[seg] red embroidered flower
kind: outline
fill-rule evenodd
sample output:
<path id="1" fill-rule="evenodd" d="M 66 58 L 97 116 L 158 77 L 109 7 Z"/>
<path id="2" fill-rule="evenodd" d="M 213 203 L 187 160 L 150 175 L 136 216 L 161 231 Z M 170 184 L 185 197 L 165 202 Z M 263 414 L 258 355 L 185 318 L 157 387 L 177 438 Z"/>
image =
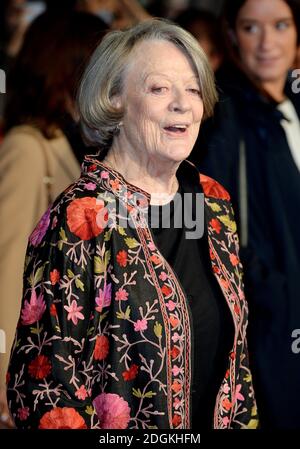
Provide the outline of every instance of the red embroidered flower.
<path id="1" fill-rule="evenodd" d="M 53 285 L 54 286 L 58 281 L 59 283 L 60 278 L 60 274 L 58 270 L 56 269 L 54 269 L 54 270 L 50 272 L 50 277 L 51 285 Z"/>
<path id="2" fill-rule="evenodd" d="M 229 411 L 231 409 L 232 405 L 232 404 L 229 400 L 228 398 L 224 398 L 222 402 L 222 404 L 223 408 L 224 408 Z"/>
<path id="3" fill-rule="evenodd" d="M 180 323 L 180 321 L 175 315 L 171 315 L 169 319 L 171 325 L 174 330 L 177 326 L 178 328 L 178 324 Z"/>
<path id="4" fill-rule="evenodd" d="M 222 226 L 219 220 L 214 218 L 215 219 L 212 219 L 209 223 L 217 234 L 219 234 L 222 228 Z"/>
<path id="5" fill-rule="evenodd" d="M 57 316 L 57 312 L 56 305 L 52 303 L 50 307 L 50 315 L 54 317 L 56 317 Z"/>
<path id="6" fill-rule="evenodd" d="M 109 342 L 108 338 L 104 335 L 99 335 L 101 336 L 97 336 L 96 341 L 94 352 L 94 359 L 97 360 L 102 360 L 106 358 L 109 352 Z"/>
<path id="7" fill-rule="evenodd" d="M 97 236 L 105 229 L 108 218 L 108 214 L 107 210 L 104 206 L 104 201 L 89 197 L 84 197 L 72 201 L 67 208 L 67 223 L 70 229 L 70 231 L 83 240 L 87 240 Z"/>
<path id="8" fill-rule="evenodd" d="M 180 353 L 180 349 L 176 346 L 174 346 L 171 351 L 170 353 L 172 358 L 172 359 L 176 359 Z"/>
<path id="9" fill-rule="evenodd" d="M 127 263 L 127 252 L 124 250 L 120 251 L 119 251 L 116 257 L 118 264 L 122 267 L 126 267 Z"/>
<path id="10" fill-rule="evenodd" d="M 168 285 L 164 284 L 161 290 L 164 296 L 168 297 L 172 292 L 172 290 Z"/>
<path id="11" fill-rule="evenodd" d="M 122 375 L 125 381 L 129 381 L 134 379 L 137 375 L 139 367 L 135 364 L 133 364 L 129 369 L 123 372 L 122 371 Z"/>
<path id="12" fill-rule="evenodd" d="M 223 199 L 228 201 L 230 200 L 230 196 L 226 189 L 216 181 L 213 179 L 205 175 L 201 174 L 200 177 L 200 181 L 203 188 L 204 193 L 206 196 L 218 199 Z"/>
<path id="13" fill-rule="evenodd" d="M 85 400 L 88 395 L 88 393 L 84 385 L 80 385 L 82 386 L 75 392 L 75 396 L 80 400 Z"/>
<path id="14" fill-rule="evenodd" d="M 218 266 L 217 265 L 213 265 L 213 269 L 214 273 L 219 274 L 221 272 Z"/>
<path id="15" fill-rule="evenodd" d="M 210 259 L 213 260 L 217 259 L 216 258 L 215 254 L 214 253 L 210 247 L 209 251 L 210 255 Z"/>
<path id="16" fill-rule="evenodd" d="M 181 423 L 182 419 L 181 421 L 181 416 L 176 414 L 177 415 L 174 415 L 172 419 L 172 423 L 174 427 L 178 427 Z"/>
<path id="17" fill-rule="evenodd" d="M 86 429 L 87 427 L 85 422 L 82 416 L 73 408 L 65 407 L 61 408 L 57 407 L 44 414 L 40 421 L 39 428 L 42 429 Z"/>
<path id="18" fill-rule="evenodd" d="M 172 385 L 171 388 L 175 393 L 179 393 L 177 392 L 181 391 L 182 387 L 182 384 L 177 380 L 175 380 Z"/>
<path id="19" fill-rule="evenodd" d="M 230 254 L 230 261 L 233 266 L 235 266 L 239 264 L 239 258 L 234 254 Z"/>
<path id="20" fill-rule="evenodd" d="M 96 171 L 97 167 L 97 165 L 95 164 L 91 164 L 93 165 L 88 166 L 87 171 L 89 172 Z"/>
<path id="21" fill-rule="evenodd" d="M 39 355 L 29 364 L 28 371 L 30 375 L 31 376 L 37 379 L 42 379 L 47 377 L 51 371 L 51 364 L 49 358 L 43 355 Z"/>
<path id="22" fill-rule="evenodd" d="M 234 306 L 234 310 L 237 315 L 240 315 L 240 308 L 236 303 Z"/>
<path id="23" fill-rule="evenodd" d="M 150 259 L 155 265 L 159 265 L 161 262 L 160 256 L 159 258 L 157 255 L 153 254 L 150 258 Z"/>

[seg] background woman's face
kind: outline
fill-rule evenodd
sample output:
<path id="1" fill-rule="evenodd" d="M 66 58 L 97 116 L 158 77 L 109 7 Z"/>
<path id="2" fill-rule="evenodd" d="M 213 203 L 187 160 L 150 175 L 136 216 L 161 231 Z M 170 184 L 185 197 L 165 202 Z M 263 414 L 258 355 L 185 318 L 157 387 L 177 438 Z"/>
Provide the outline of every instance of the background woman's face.
<path id="1" fill-rule="evenodd" d="M 247 0 L 238 13 L 236 24 L 236 36 L 239 49 L 240 58 L 245 70 L 249 76 L 259 82 L 273 82 L 285 80 L 288 71 L 293 65 L 296 56 L 297 40 L 297 32 L 291 9 L 284 0 Z"/>

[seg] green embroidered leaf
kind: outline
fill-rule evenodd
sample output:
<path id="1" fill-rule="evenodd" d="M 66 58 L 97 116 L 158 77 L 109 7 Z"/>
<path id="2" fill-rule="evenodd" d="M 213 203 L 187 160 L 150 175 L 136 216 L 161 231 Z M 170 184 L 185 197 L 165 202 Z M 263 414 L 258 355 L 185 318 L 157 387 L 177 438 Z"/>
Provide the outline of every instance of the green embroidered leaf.
<path id="1" fill-rule="evenodd" d="M 125 319 L 130 319 L 130 316 L 131 310 L 130 306 L 127 306 L 124 316 Z"/>
<path id="2" fill-rule="evenodd" d="M 118 312 L 117 310 L 116 315 L 118 319 L 124 319 L 125 318 L 125 314 L 122 312 Z"/>
<path id="3" fill-rule="evenodd" d="M 71 280 L 74 276 L 74 273 L 69 269 L 67 269 L 67 275 Z"/>
<path id="4" fill-rule="evenodd" d="M 156 321 L 155 325 L 154 326 L 154 332 L 155 334 L 159 339 L 162 335 L 162 325 L 158 322 Z"/>
<path id="5" fill-rule="evenodd" d="M 119 234 L 123 236 L 127 235 L 126 234 L 126 233 L 124 228 L 119 226 L 118 229 Z"/>
<path id="6" fill-rule="evenodd" d="M 146 398 L 151 398 L 156 395 L 156 393 L 152 391 L 149 391 L 147 392 L 142 396 Z"/>
<path id="7" fill-rule="evenodd" d="M 30 282 L 31 287 L 33 287 L 39 283 L 42 279 L 45 266 L 44 264 L 43 266 L 38 268 L 35 273 L 31 273 L 31 274 L 28 278 L 29 284 Z"/>
<path id="8" fill-rule="evenodd" d="M 105 242 L 109 241 L 111 237 L 111 233 L 112 231 L 110 230 L 108 231 L 106 231 L 104 235 L 104 240 Z"/>
<path id="9" fill-rule="evenodd" d="M 132 238 L 125 238 L 125 242 L 126 244 L 129 248 L 130 249 L 137 248 L 135 247 L 139 246 L 139 244 L 136 239 Z"/>
<path id="10" fill-rule="evenodd" d="M 247 427 L 249 429 L 256 429 L 258 426 L 258 419 L 251 419 L 248 424 Z"/>
<path id="11" fill-rule="evenodd" d="M 59 334 L 61 331 L 59 326 L 55 326 L 55 329 Z"/>
<path id="12" fill-rule="evenodd" d="M 67 239 L 65 231 L 63 228 L 60 228 L 59 237 L 60 235 L 61 240 L 66 241 L 67 241 Z"/>
<path id="13" fill-rule="evenodd" d="M 88 330 L 87 335 L 89 336 L 93 333 L 94 329 L 94 326 L 92 327 Z"/>
<path id="14" fill-rule="evenodd" d="M 92 406 L 90 406 L 90 405 L 86 407 L 85 412 L 87 414 L 91 416 L 94 414 L 94 410 Z"/>
<path id="15" fill-rule="evenodd" d="M 43 330 L 43 326 L 39 327 L 41 328 L 30 327 L 31 334 L 32 333 L 36 335 L 39 335 Z"/>
<path id="16" fill-rule="evenodd" d="M 82 291 L 84 292 L 84 284 L 80 279 L 76 278 L 75 280 L 75 284 L 77 288 L 78 288 Z"/>
<path id="17" fill-rule="evenodd" d="M 27 268 L 31 259 L 31 256 L 26 256 L 25 259 L 24 270 L 25 272 Z"/>
<path id="18" fill-rule="evenodd" d="M 106 312 L 100 315 L 100 324 L 103 320 L 104 319 L 105 319 L 109 312 L 110 311 L 106 311 Z"/>
<path id="19" fill-rule="evenodd" d="M 132 388 L 133 395 L 137 397 L 138 398 L 142 398 L 142 394 L 140 389 L 137 389 L 137 390 L 134 388 Z"/>
<path id="20" fill-rule="evenodd" d="M 229 230 L 230 231 L 234 233 L 235 231 L 236 233 L 236 223 L 230 219 L 228 215 L 221 215 L 223 216 L 218 216 L 218 218 Z"/>
<path id="21" fill-rule="evenodd" d="M 104 273 L 105 269 L 105 264 L 103 260 L 98 256 L 95 256 L 94 259 L 94 270 L 96 274 L 100 274 Z"/>
<path id="22" fill-rule="evenodd" d="M 210 203 L 209 201 L 209 207 L 215 212 L 219 212 L 221 211 L 221 207 L 216 203 Z"/>
<path id="23" fill-rule="evenodd" d="M 104 256 L 105 264 L 105 268 L 106 270 L 109 263 L 111 256 L 111 251 L 109 250 L 105 252 L 105 258 Z"/>
<path id="24" fill-rule="evenodd" d="M 61 250 L 62 250 L 63 246 L 63 242 L 60 240 L 57 245 L 58 249 Z"/>
<path id="25" fill-rule="evenodd" d="M 250 374 L 247 374 L 244 378 L 243 380 L 246 382 L 251 382 L 251 380 L 252 378 Z"/>

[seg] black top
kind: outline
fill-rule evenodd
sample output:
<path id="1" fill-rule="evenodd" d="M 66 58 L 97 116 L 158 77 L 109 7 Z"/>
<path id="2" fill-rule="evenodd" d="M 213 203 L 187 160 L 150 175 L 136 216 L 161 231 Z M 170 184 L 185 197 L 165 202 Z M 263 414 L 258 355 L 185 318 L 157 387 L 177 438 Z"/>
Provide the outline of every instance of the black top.
<path id="1" fill-rule="evenodd" d="M 201 193 L 201 189 L 182 182 L 178 192 L 183 199 L 181 212 L 179 196 L 175 196 L 171 203 L 163 206 L 150 206 L 149 211 L 149 222 L 158 247 L 177 275 L 188 300 L 192 317 L 193 352 L 192 411 L 192 429 L 208 429 L 213 427 L 213 415 L 216 396 L 225 373 L 228 360 L 228 354 L 232 347 L 234 330 L 232 316 L 211 269 L 211 263 L 209 255 L 207 235 L 206 231 L 201 239 L 186 239 L 187 226 L 187 220 L 182 219 L 184 225 L 178 228 L 178 219 L 184 210 L 184 205 L 192 210 L 195 218 L 195 208 L 196 194 Z M 165 229 L 162 225 L 162 221 L 170 213 L 170 227 Z M 184 193 L 192 193 L 193 205 L 189 201 L 184 199 Z M 159 227 L 157 227 L 158 216 L 160 220 Z M 196 219 L 204 219 L 203 216 Z"/>

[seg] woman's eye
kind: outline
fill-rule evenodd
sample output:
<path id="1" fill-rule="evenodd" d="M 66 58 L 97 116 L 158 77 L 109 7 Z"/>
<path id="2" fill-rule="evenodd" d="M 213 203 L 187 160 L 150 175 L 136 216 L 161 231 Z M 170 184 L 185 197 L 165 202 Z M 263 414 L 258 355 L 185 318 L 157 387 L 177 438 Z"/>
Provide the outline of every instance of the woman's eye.
<path id="1" fill-rule="evenodd" d="M 282 21 L 278 22 L 276 24 L 276 29 L 280 30 L 284 30 L 288 28 L 289 26 L 290 25 L 286 22 Z"/>
<path id="2" fill-rule="evenodd" d="M 252 34 L 257 33 L 259 29 L 258 25 L 254 24 L 246 24 L 248 25 L 244 25 L 242 29 L 244 31 L 247 33 L 251 33 Z"/>
<path id="3" fill-rule="evenodd" d="M 151 92 L 156 93 L 162 93 L 166 92 L 167 88 L 168 87 L 155 87 L 157 86 L 151 88 Z"/>
<path id="4" fill-rule="evenodd" d="M 192 88 L 188 89 L 190 92 L 196 95 L 201 96 L 201 93 L 199 89 L 195 88 Z"/>

